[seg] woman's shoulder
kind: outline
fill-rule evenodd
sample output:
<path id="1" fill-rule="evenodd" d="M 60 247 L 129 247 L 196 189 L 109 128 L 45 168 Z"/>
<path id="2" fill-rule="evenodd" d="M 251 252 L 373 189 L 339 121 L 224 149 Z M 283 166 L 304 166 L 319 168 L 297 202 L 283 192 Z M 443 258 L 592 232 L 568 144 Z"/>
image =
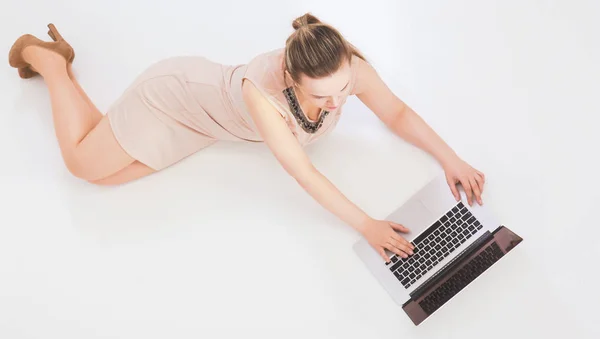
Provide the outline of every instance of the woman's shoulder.
<path id="1" fill-rule="evenodd" d="M 284 71 L 283 64 L 284 48 L 280 48 L 278 49 L 270 50 L 255 56 L 246 64 L 242 80 L 249 80 L 263 92 L 276 96 L 285 89 Z"/>
<path id="2" fill-rule="evenodd" d="M 365 60 L 360 57 L 356 55 L 353 55 L 352 61 L 353 77 L 351 95 L 355 95 L 359 94 L 364 90 L 368 88 L 373 86 L 373 75 L 378 73 L 368 60 Z"/>
<path id="3" fill-rule="evenodd" d="M 288 109 L 285 104 L 284 93 L 286 86 L 284 78 L 283 61 L 284 51 L 283 47 L 278 49 L 270 50 L 255 56 L 245 65 L 245 69 L 242 78 L 242 91 L 246 97 L 256 97 L 260 101 L 265 100 L 271 104 L 277 111 L 283 115 L 287 115 Z"/>

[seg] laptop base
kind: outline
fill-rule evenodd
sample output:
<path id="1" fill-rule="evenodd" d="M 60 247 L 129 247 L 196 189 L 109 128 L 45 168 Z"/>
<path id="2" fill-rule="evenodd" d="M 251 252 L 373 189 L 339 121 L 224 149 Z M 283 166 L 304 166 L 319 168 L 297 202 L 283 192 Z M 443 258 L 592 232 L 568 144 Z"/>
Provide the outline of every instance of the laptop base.
<path id="1" fill-rule="evenodd" d="M 484 272 L 520 243 L 523 239 L 503 225 L 495 229 L 492 233 L 488 232 L 479 241 L 468 248 L 452 262 L 448 264 L 418 290 L 414 290 L 410 300 L 403 305 L 403 309 L 414 324 L 418 325 L 425 320 Z"/>

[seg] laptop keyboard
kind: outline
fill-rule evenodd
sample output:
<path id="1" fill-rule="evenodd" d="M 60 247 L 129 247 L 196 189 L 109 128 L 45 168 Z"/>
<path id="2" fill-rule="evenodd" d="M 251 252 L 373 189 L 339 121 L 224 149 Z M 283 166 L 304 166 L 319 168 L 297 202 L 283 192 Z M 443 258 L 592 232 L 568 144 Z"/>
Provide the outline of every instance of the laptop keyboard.
<path id="1" fill-rule="evenodd" d="M 408 288 L 450 254 L 479 230 L 483 227 L 462 202 L 459 202 L 412 242 L 415 247 L 413 251 L 414 254 L 405 259 L 394 254 L 390 257 L 390 261 L 386 264 L 403 286 Z"/>
<path id="2" fill-rule="evenodd" d="M 427 314 L 431 314 L 444 304 L 502 257 L 503 253 L 495 241 L 484 250 L 474 257 L 464 266 L 422 300 L 419 304 Z"/>

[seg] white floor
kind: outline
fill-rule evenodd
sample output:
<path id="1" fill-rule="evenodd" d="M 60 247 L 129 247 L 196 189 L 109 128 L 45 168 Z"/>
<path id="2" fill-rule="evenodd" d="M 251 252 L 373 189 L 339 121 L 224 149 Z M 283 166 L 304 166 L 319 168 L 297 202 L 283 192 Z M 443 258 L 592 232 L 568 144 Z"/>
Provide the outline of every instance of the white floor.
<path id="1" fill-rule="evenodd" d="M 600 4 L 596 1 L 505 0 L 501 1 L 418 1 L 375 0 L 351 4 L 347 1 L 224 1 L 212 2 L 169 0 L 153 6 L 150 1 L 73 1 L 53 2 L 28 0 L 1 4 L 0 44 L 6 53 L 19 34 L 30 33 L 45 37 L 47 23 L 54 22 L 76 50 L 75 70 L 82 84 L 101 109 L 106 109 L 140 70 L 162 57 L 183 54 L 201 54 L 226 64 L 245 63 L 257 53 L 282 46 L 295 17 L 310 11 L 337 27 L 369 57 L 392 89 L 428 121 L 461 156 L 488 175 L 484 201 L 508 227 L 524 237 L 526 241 L 418 328 L 381 288 L 350 249 L 359 235 L 314 202 L 282 169 L 263 145 L 218 144 L 157 175 L 117 188 L 93 187 L 70 176 L 63 165 L 54 135 L 48 93 L 41 79 L 22 81 L 6 62 L 0 82 L 0 188 L 0 339 L 55 338 L 391 338 L 600 338 L 598 324 L 598 217 L 600 180 L 598 174 L 600 61 Z M 350 198 L 371 215 L 382 218 L 440 170 L 433 160 L 387 131 L 356 98 L 351 99 L 336 132 L 306 150 L 317 166 Z"/>

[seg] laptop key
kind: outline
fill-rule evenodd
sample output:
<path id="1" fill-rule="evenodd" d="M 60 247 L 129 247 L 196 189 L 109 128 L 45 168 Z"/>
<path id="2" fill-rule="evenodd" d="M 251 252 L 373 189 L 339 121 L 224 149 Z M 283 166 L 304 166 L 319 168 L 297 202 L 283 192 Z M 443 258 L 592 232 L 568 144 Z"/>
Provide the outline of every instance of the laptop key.
<path id="1" fill-rule="evenodd" d="M 393 271 L 397 270 L 400 266 L 402 266 L 404 262 L 403 260 L 399 260 L 399 261 L 394 264 L 394 265 L 390 267 L 390 270 Z"/>

